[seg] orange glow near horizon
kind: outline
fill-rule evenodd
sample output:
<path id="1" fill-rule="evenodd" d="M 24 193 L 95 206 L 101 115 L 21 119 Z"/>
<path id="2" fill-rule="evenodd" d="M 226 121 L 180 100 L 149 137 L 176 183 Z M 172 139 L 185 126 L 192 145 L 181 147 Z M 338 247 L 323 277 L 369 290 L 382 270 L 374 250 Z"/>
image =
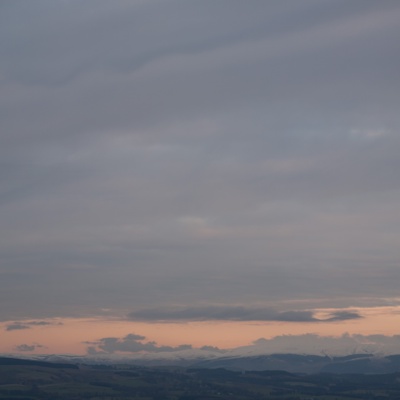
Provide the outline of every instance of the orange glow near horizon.
<path id="1" fill-rule="evenodd" d="M 159 345 L 178 346 L 182 344 L 189 344 L 195 347 L 210 345 L 225 349 L 249 345 L 254 341 L 262 337 L 267 339 L 281 335 L 297 335 L 312 333 L 324 336 L 340 336 L 345 333 L 369 335 L 374 334 L 382 334 L 391 336 L 399 333 L 397 328 L 400 324 L 400 306 L 395 307 L 384 307 L 353 309 L 363 314 L 365 318 L 336 322 L 301 323 L 297 322 L 237 322 L 215 321 L 176 323 L 152 323 L 100 318 L 75 318 L 55 319 L 47 320 L 53 325 L 35 326 L 31 325 L 29 329 L 7 331 L 6 326 L 16 321 L 2 323 L 0 353 L 17 353 L 16 346 L 23 344 L 31 345 L 38 344 L 44 347 L 37 347 L 35 351 L 27 354 L 37 353 L 44 354 L 85 354 L 90 342 L 107 337 L 116 337 L 121 338 L 131 333 L 145 336 L 145 341 L 154 341 Z M 332 311 L 324 309 L 320 312 Z"/>

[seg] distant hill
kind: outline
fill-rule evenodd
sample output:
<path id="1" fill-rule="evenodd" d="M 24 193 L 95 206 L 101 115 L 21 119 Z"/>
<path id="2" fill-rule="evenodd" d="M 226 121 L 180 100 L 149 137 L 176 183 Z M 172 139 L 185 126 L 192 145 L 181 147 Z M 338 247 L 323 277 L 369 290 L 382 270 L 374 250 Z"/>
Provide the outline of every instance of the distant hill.
<path id="1" fill-rule="evenodd" d="M 400 373 L 382 374 L 328 373 L 310 374 L 271 370 L 259 371 L 236 371 L 220 368 L 149 367 L 115 364 L 104 366 L 98 364 L 74 366 L 70 364 L 44 362 L 3 357 L 0 366 L 0 400 L 116 400 L 245 400 L 249 399 L 270 400 L 400 400 Z M 321 365 L 326 361 L 324 356 L 319 358 L 294 355 L 273 355 L 269 362 L 273 359 L 293 365 Z M 350 364 L 354 361 L 363 359 L 367 362 L 371 358 L 367 357 L 342 359 L 329 365 L 338 365 L 342 362 Z M 389 363 L 398 361 L 395 356 Z M 247 360 L 248 366 L 252 363 Z"/>
<path id="2" fill-rule="evenodd" d="M 320 373 L 339 373 L 383 374 L 400 372 L 400 355 L 379 356 L 371 354 L 355 354 L 344 356 L 312 355 L 286 354 L 277 354 L 249 356 L 230 356 L 224 355 L 208 357 L 198 357 L 193 353 L 174 357 L 160 356 L 154 355 L 150 358 L 142 358 L 130 357 L 118 358 L 114 354 L 112 358 L 105 355 L 95 357 L 87 356 L 78 357 L 74 356 L 36 356 L 35 360 L 23 360 L 4 357 L 0 359 L 0 365 L 33 365 L 57 368 L 76 368 L 76 364 L 97 365 L 125 365 L 150 367 L 167 366 L 173 366 L 190 368 L 223 369 L 234 371 L 272 371 L 276 370 L 297 373 L 315 374 Z"/>
<path id="3" fill-rule="evenodd" d="M 54 363 L 50 362 L 33 360 L 29 359 L 23 359 L 7 357 L 0 357 L 0 365 L 5 365 L 12 366 L 10 365 L 26 366 L 34 366 L 52 368 L 76 369 L 79 367 L 75 364 L 67 363 Z"/>
<path id="4" fill-rule="evenodd" d="M 395 355 L 383 357 L 379 357 L 368 354 L 357 354 L 340 357 L 288 354 L 275 354 L 271 355 L 230 358 L 222 358 L 198 362 L 195 366 L 206 368 L 223 368 L 233 370 L 252 370 L 256 371 L 267 370 L 282 370 L 294 373 L 306 373 L 310 374 L 321 373 L 340 373 L 383 374 L 396 372 L 400 372 L 400 355 Z"/>

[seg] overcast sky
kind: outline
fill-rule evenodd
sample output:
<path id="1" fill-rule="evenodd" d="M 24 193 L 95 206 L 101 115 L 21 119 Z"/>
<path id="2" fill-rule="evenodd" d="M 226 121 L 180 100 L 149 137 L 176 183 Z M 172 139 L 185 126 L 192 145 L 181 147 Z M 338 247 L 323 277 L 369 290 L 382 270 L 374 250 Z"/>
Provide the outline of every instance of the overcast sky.
<path id="1" fill-rule="evenodd" d="M 334 321 L 362 318 L 362 313 L 342 308 L 398 304 L 400 273 L 400 107 L 400 4 L 398 0 L 122 0 L 53 1 L 3 0 L 0 4 L 0 320 L 15 321 L 26 318 L 82 317 L 106 314 L 141 321 L 243 320 L 319 322 L 314 307 L 339 308 L 321 319 Z"/>

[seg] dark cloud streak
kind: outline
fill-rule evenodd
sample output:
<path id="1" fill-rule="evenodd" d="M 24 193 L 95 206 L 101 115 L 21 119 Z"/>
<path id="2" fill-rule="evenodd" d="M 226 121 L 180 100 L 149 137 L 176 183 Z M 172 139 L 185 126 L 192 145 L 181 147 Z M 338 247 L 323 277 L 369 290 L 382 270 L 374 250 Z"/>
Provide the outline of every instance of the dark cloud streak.
<path id="1" fill-rule="evenodd" d="M 158 308 L 138 310 L 130 313 L 127 317 L 132 320 L 152 322 L 189 321 L 210 321 L 214 320 L 227 321 L 270 321 L 293 322 L 334 322 L 362 318 L 360 314 L 356 312 L 342 311 L 335 311 L 326 318 L 316 318 L 313 311 L 277 311 L 265 308 L 257 308 L 234 306 L 206 306 L 204 307 L 180 308 L 170 309 Z"/>
<path id="2" fill-rule="evenodd" d="M 25 324 L 18 323 L 14 323 L 12 324 L 8 324 L 5 329 L 7 331 L 21 330 L 30 329 L 30 326 L 29 326 Z"/>
<path id="3" fill-rule="evenodd" d="M 60 325 L 64 324 L 60 322 L 40 321 L 24 321 L 22 322 L 16 322 L 6 325 L 5 329 L 6 331 L 21 330 L 29 329 L 32 327 L 40 326 L 40 327 L 52 325 Z"/>

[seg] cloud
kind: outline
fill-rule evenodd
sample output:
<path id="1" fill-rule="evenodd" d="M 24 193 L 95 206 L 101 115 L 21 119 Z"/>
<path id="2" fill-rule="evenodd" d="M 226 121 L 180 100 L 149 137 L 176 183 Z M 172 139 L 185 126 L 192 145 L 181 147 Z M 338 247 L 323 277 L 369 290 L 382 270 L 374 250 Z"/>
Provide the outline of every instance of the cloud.
<path id="1" fill-rule="evenodd" d="M 39 344 L 34 344 L 30 345 L 26 344 L 20 344 L 15 347 L 15 350 L 22 352 L 30 352 L 34 351 L 39 348 L 42 348 L 45 347 Z"/>
<path id="2" fill-rule="evenodd" d="M 30 329 L 31 327 L 38 326 L 60 325 L 64 325 L 63 324 L 62 322 L 58 322 L 39 320 L 41 321 L 31 321 L 15 322 L 11 324 L 6 325 L 5 330 L 8 331 L 19 330 Z"/>
<path id="3" fill-rule="evenodd" d="M 191 349 L 192 345 L 184 344 L 176 347 L 166 346 L 159 346 L 155 341 L 143 341 L 146 339 L 144 336 L 131 333 L 122 338 L 112 337 L 102 338 L 95 342 L 90 342 L 96 346 L 89 346 L 87 350 L 89 354 L 122 352 L 131 353 L 150 352 L 148 353 L 165 352 L 170 352 Z"/>
<path id="4" fill-rule="evenodd" d="M 340 336 L 322 336 L 310 333 L 299 335 L 281 335 L 269 339 L 261 338 L 253 342 L 253 345 L 240 347 L 236 349 L 232 349 L 232 354 L 247 352 L 257 354 L 289 353 L 342 355 L 362 353 L 383 354 L 397 354 L 400 343 L 400 335 L 387 336 L 385 335 L 373 335 L 351 334 L 346 333 Z"/>
<path id="5" fill-rule="evenodd" d="M 317 322 L 313 312 L 250 309 L 259 300 L 281 309 L 280 301 L 327 298 L 332 307 L 358 305 L 359 298 L 369 296 L 379 302 L 382 297 L 397 296 L 400 276 L 398 246 L 400 231 L 398 171 L 400 167 L 398 49 L 400 9 L 398 2 L 297 0 L 244 2 L 239 0 L 167 1 L 117 1 L 97 0 L 58 2 L 43 0 L 36 2 L 10 1 L 0 9 L 0 37 L 0 81 L 0 225 L 6 233 L 0 244 L 0 321 L 66 316 L 101 315 L 103 307 L 125 312 L 130 306 L 155 308 L 177 304 L 242 304 L 243 310 L 190 310 L 140 318 L 258 320 Z"/>
<path id="6" fill-rule="evenodd" d="M 18 351 L 26 352 L 30 352 L 35 350 L 36 346 L 34 345 L 33 345 L 22 344 L 17 346 L 14 348 Z"/>
<path id="7" fill-rule="evenodd" d="M 217 356 L 222 354 L 227 357 L 250 356 L 279 353 L 339 355 L 358 354 L 364 353 L 373 354 L 397 354 L 400 343 L 400 335 L 373 335 L 351 334 L 345 333 L 340 336 L 323 336 L 313 333 L 308 333 L 297 335 L 281 335 L 270 338 L 259 338 L 249 345 L 224 350 L 214 346 L 203 346 L 199 348 L 194 348 L 190 345 L 170 346 L 158 345 L 154 342 L 146 341 L 144 336 L 131 334 L 121 338 L 115 337 L 103 338 L 94 342 L 84 342 L 91 345 L 87 348 L 88 355 L 104 355 L 118 353 L 128 353 L 132 355 L 141 356 L 146 354 L 167 352 L 171 353 L 189 349 L 193 350 L 191 354 L 204 355 L 204 352 L 211 352 Z"/>
<path id="8" fill-rule="evenodd" d="M 313 311 L 276 311 L 271 309 L 258 307 L 226 306 L 203 306 L 205 307 L 171 308 L 153 308 L 138 310 L 128 314 L 128 319 L 143 321 L 205 321 L 210 320 L 233 321 L 271 321 L 294 322 L 331 322 L 362 318 L 359 313 L 351 311 L 339 311 L 329 314 L 327 318 L 321 319 L 315 317 Z"/>
<path id="9" fill-rule="evenodd" d="M 353 311 L 337 311 L 330 314 L 330 316 L 324 321 L 329 321 L 333 322 L 340 321 L 344 321 L 348 320 L 359 319 L 363 317 L 357 312 Z"/>
<path id="10" fill-rule="evenodd" d="M 212 346 L 206 345 L 201 347 L 200 346 L 200 350 L 215 352 L 220 353 L 225 353 L 226 351 L 215 346 Z"/>
<path id="11" fill-rule="evenodd" d="M 25 324 L 17 323 L 18 322 L 7 325 L 6 326 L 5 330 L 7 331 L 20 330 L 30 329 L 30 326 L 29 326 Z"/>
<path id="12" fill-rule="evenodd" d="M 23 323 L 30 326 L 44 326 L 59 325 L 63 325 L 63 323 L 62 322 L 52 321 L 39 320 L 37 321 L 24 321 Z"/>

